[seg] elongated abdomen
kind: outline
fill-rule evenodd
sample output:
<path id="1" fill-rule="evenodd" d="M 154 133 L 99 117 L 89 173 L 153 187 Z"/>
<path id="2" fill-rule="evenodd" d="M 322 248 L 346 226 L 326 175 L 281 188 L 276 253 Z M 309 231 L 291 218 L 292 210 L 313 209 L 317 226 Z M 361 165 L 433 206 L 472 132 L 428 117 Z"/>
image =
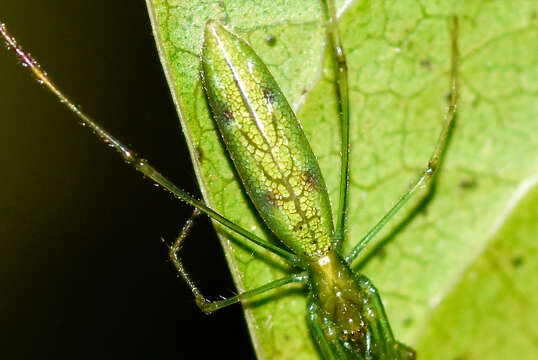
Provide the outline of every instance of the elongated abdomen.
<path id="1" fill-rule="evenodd" d="M 317 161 L 291 108 L 266 66 L 247 43 L 228 31 L 215 21 L 209 21 L 206 26 L 202 57 L 203 67 L 203 82 L 212 112 L 237 171 L 251 200 L 268 226 L 282 242 L 300 256 L 312 259 L 327 253 L 331 246 L 333 226 L 328 195 Z"/>

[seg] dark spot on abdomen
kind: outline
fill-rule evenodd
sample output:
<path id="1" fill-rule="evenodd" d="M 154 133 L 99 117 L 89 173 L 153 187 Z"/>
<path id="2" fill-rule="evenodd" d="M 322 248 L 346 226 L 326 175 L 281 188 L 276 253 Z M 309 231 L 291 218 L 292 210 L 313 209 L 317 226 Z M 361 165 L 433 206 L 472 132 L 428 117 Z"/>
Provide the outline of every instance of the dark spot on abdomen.
<path id="1" fill-rule="evenodd" d="M 265 87 L 262 90 L 264 98 L 265 98 L 268 103 L 273 104 L 275 99 L 275 95 L 272 89 Z"/>
<path id="2" fill-rule="evenodd" d="M 315 188 L 319 186 L 319 180 L 314 171 L 313 171 L 309 169 L 302 171 L 300 175 L 301 181 L 307 185 L 306 187 L 310 189 Z"/>

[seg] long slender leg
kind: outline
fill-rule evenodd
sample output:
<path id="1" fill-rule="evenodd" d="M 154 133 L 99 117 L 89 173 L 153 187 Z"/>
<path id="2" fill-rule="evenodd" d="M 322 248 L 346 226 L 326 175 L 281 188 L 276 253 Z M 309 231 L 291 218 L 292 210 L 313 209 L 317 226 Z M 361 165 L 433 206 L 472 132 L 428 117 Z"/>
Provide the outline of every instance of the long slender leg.
<path id="1" fill-rule="evenodd" d="M 362 275 L 358 275 L 357 280 L 358 284 L 366 298 L 364 312 L 368 315 L 374 315 L 370 317 L 367 316 L 371 339 L 372 346 L 368 350 L 372 357 L 374 353 L 385 357 L 392 356 L 395 351 L 396 342 L 394 337 L 377 289 L 371 283 L 369 279 Z"/>
<path id="2" fill-rule="evenodd" d="M 346 258 L 346 262 L 351 264 L 368 243 L 389 221 L 408 201 L 413 195 L 425 185 L 431 182 L 439 167 L 442 155 L 446 147 L 449 138 L 450 132 L 453 126 L 456 112 L 458 93 L 457 73 L 459 56 L 457 39 L 458 35 L 458 23 L 457 19 L 454 15 L 451 19 L 451 52 L 450 101 L 445 118 L 445 122 L 436 146 L 426 169 L 410 189 L 399 200 L 363 238 L 357 244 Z"/>
<path id="3" fill-rule="evenodd" d="M 27 53 L 7 31 L 6 26 L 0 22 L 0 35 L 19 58 L 22 62 L 24 66 L 31 70 L 39 82 L 44 85 L 72 112 L 76 115 L 82 124 L 88 127 L 102 140 L 117 151 L 124 159 L 127 163 L 131 165 L 145 176 L 151 179 L 173 195 L 210 216 L 212 218 L 236 233 L 258 245 L 280 256 L 289 263 L 294 264 L 299 263 L 299 259 L 292 253 L 278 246 L 264 240 L 252 233 L 229 220 L 214 210 L 210 208 L 202 201 L 196 199 L 175 185 L 154 168 L 144 159 L 139 156 L 100 126 L 95 121 L 82 111 L 61 91 L 41 68 L 39 64 Z"/>
<path id="4" fill-rule="evenodd" d="M 280 287 L 287 284 L 294 283 L 303 283 L 307 281 L 308 277 L 306 273 L 301 273 L 297 274 L 293 274 L 280 279 L 275 280 L 257 288 L 249 290 L 232 297 L 225 299 L 211 302 L 206 300 L 200 307 L 203 312 L 208 313 L 215 311 L 250 298 L 263 293 L 270 290 Z"/>
<path id="5" fill-rule="evenodd" d="M 328 37 L 332 48 L 333 56 L 335 63 L 335 74 L 337 86 L 337 93 L 340 119 L 341 123 L 341 158 L 340 179 L 338 209 L 336 214 L 337 220 L 335 232 L 335 242 L 340 246 L 344 240 L 346 224 L 345 225 L 348 205 L 349 167 L 349 97 L 347 64 L 339 30 L 338 27 L 336 11 L 334 0 L 326 0 L 327 9 L 329 18 L 328 31 Z"/>
<path id="6" fill-rule="evenodd" d="M 400 343 L 395 340 L 379 294 L 377 290 L 368 278 L 363 275 L 357 275 L 357 282 L 363 294 L 366 294 L 365 309 L 366 315 L 373 315 L 369 321 L 369 327 L 372 334 L 372 344 L 374 344 L 370 351 L 374 354 L 380 358 L 394 358 L 402 360 L 414 360 L 416 356 L 413 350 L 405 345 Z"/>
<path id="7" fill-rule="evenodd" d="M 169 247 L 169 255 L 172 262 L 180 275 L 192 292 L 195 298 L 196 303 L 204 313 L 209 313 L 236 303 L 269 290 L 279 287 L 292 282 L 303 282 L 307 279 L 305 273 L 291 275 L 274 281 L 255 289 L 250 290 L 227 299 L 211 302 L 204 297 L 192 278 L 186 270 L 184 266 L 179 253 L 184 242 L 189 236 L 192 230 L 195 220 L 201 213 L 199 209 L 195 208 L 191 216 L 184 225 L 179 235 L 174 243 Z"/>
<path id="8" fill-rule="evenodd" d="M 198 306 L 206 302 L 205 299 L 191 277 L 186 270 L 180 257 L 179 253 L 182 247 L 184 241 L 190 234 L 192 230 L 194 223 L 196 219 L 201 213 L 196 207 L 191 215 L 191 216 L 184 225 L 179 235 L 173 244 L 169 248 L 169 256 L 176 269 L 191 291 L 195 297 L 196 302 Z"/>

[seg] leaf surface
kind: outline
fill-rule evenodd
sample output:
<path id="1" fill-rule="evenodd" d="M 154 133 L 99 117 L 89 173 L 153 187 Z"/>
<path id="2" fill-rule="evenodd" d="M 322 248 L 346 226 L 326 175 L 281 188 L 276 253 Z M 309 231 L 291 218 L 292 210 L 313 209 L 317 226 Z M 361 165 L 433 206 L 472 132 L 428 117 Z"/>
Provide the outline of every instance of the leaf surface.
<path id="1" fill-rule="evenodd" d="M 460 97 L 457 122 L 435 190 L 426 205 L 419 207 L 420 195 L 396 217 L 360 258 L 361 269 L 379 288 L 397 339 L 416 347 L 420 359 L 504 359 L 511 354 L 522 360 L 538 352 L 538 320 L 536 298 L 537 229 L 538 131 L 538 53 L 537 4 L 531 1 L 423 2 L 402 0 L 382 2 L 366 1 L 340 1 L 340 28 L 348 61 L 351 96 L 351 174 L 349 223 L 345 248 L 350 249 L 397 200 L 425 166 L 439 134 L 445 111 L 449 86 L 450 46 L 449 16 L 456 13 L 460 20 Z M 322 4 L 312 0 L 262 1 L 191 1 L 147 0 L 161 56 L 205 200 L 224 215 L 261 236 L 271 239 L 243 192 L 209 113 L 199 76 L 203 27 L 208 19 L 218 19 L 248 41 L 267 64 L 296 111 L 321 166 L 333 203 L 336 208 L 340 141 L 331 58 L 325 47 L 325 17 Z M 305 290 L 291 286 L 263 295 L 245 306 L 245 313 L 255 348 L 260 358 L 309 359 L 317 356 L 305 322 Z M 251 289 L 290 272 L 280 260 L 219 228 L 222 243 L 238 290 Z"/>

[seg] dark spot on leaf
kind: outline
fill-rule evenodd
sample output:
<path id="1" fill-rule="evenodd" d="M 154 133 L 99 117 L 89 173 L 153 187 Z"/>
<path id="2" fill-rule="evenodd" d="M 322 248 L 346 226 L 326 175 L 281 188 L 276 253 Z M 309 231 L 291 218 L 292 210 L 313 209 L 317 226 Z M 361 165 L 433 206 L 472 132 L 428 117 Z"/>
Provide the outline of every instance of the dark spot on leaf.
<path id="1" fill-rule="evenodd" d="M 432 67 L 432 63 L 429 59 L 425 58 L 420 61 L 420 65 L 429 70 L 431 70 Z"/>
<path id="2" fill-rule="evenodd" d="M 413 323 L 413 318 L 408 316 L 403 319 L 402 324 L 406 327 L 410 327 Z"/>
<path id="3" fill-rule="evenodd" d="M 520 256 L 515 256 L 511 259 L 511 263 L 513 267 L 520 267 L 524 262 L 524 257 Z"/>
<path id="4" fill-rule="evenodd" d="M 268 34 L 265 39 L 265 40 L 267 44 L 268 45 L 272 47 L 273 46 L 276 44 L 276 37 L 274 35 L 270 34 Z"/>
<path id="5" fill-rule="evenodd" d="M 465 190 L 473 189 L 473 188 L 477 187 L 477 183 L 476 180 L 472 179 L 462 179 L 459 183 L 459 187 Z"/>
<path id="6" fill-rule="evenodd" d="M 199 146 L 195 146 L 196 156 L 199 162 L 202 163 L 204 159 L 204 154 L 202 148 Z"/>

